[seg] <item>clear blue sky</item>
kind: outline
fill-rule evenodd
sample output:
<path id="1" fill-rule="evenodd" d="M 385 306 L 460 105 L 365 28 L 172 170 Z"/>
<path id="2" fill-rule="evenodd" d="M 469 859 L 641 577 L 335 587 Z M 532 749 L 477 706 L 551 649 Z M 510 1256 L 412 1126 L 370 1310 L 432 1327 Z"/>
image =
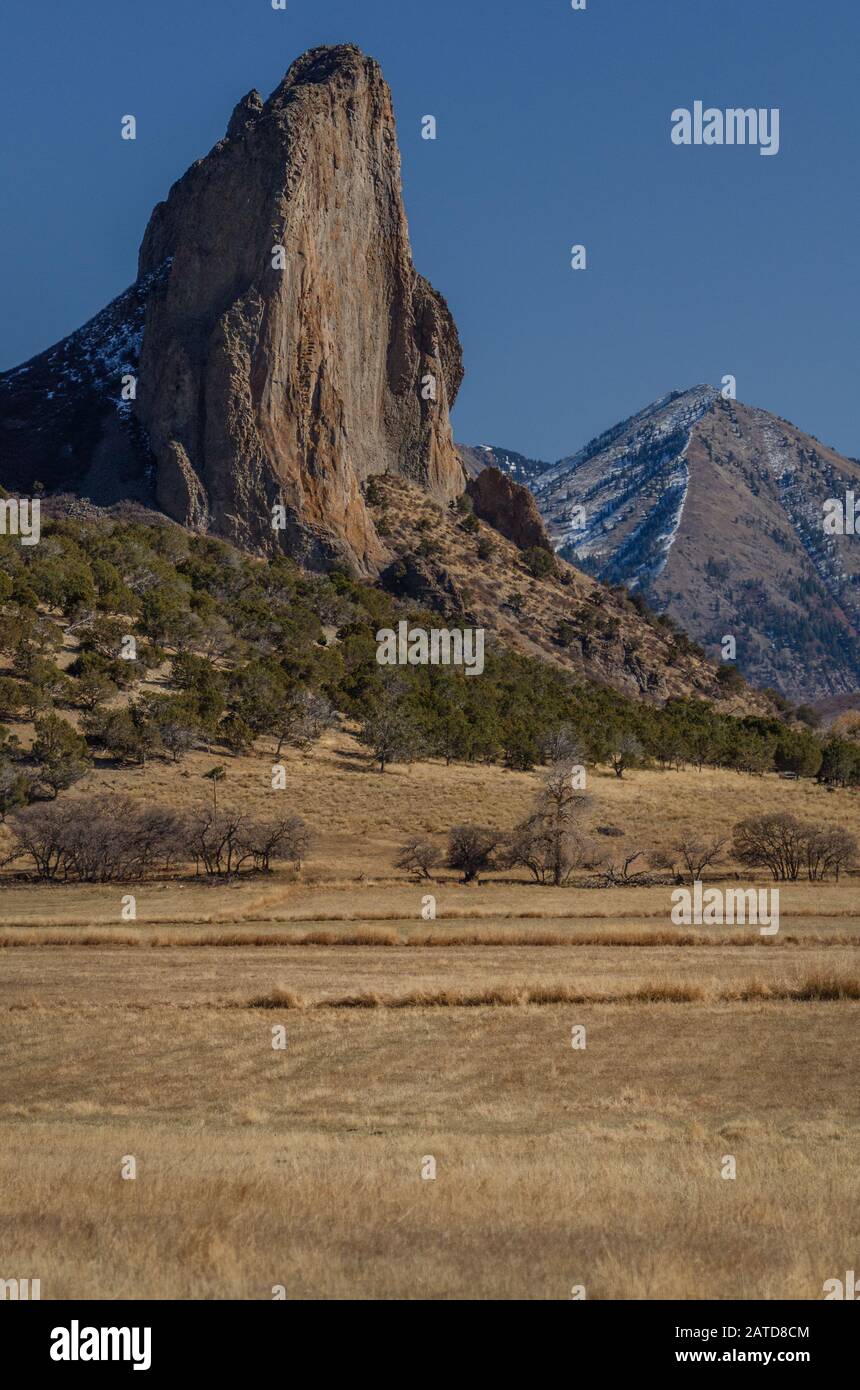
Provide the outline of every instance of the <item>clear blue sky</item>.
<path id="1" fill-rule="evenodd" d="M 137 249 L 151 209 L 188 165 L 220 139 L 235 101 L 253 86 L 267 96 L 296 55 L 315 44 L 353 41 L 379 59 L 394 93 L 415 262 L 448 299 L 462 334 L 467 372 L 454 422 L 462 442 L 493 442 L 552 460 L 667 390 L 736 375 L 739 399 L 773 410 L 849 454 L 860 455 L 859 281 L 860 0 L 589 0 L 586 12 L 572 12 L 569 0 L 288 0 L 287 12 L 274 12 L 269 0 L 4 0 L 0 65 L 0 133 L 5 214 L 0 225 L 0 368 L 13 366 L 73 330 L 134 279 Z M 770 159 L 749 148 L 677 148 L 669 141 L 670 111 L 699 99 L 716 107 L 780 107 L 782 149 Z M 577 274 L 569 268 L 569 246 L 585 242 L 590 266 Z M 436 143 L 420 139 L 420 118 L 430 112 L 439 120 Z M 137 115 L 137 142 L 119 139 L 120 117 Z"/>

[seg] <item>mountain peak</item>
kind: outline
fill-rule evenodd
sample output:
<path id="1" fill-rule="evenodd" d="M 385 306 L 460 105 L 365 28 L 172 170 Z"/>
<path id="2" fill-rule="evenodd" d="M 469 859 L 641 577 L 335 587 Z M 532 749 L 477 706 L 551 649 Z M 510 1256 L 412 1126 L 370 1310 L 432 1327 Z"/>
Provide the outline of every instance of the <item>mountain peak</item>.
<path id="1" fill-rule="evenodd" d="M 24 491 L 38 478 L 49 490 L 77 491 L 99 503 L 130 496 L 153 504 L 184 525 L 211 530 L 258 552 L 287 549 L 313 568 L 341 561 L 364 573 L 377 572 L 387 555 L 360 492 L 363 480 L 384 472 L 407 477 L 442 502 L 462 492 L 465 477 L 450 434 L 449 412 L 463 376 L 460 343 L 448 306 L 413 266 L 400 183 L 400 163 L 390 93 L 377 63 L 352 44 L 313 49 L 296 60 L 266 103 L 254 88 L 234 107 L 225 138 L 183 175 L 153 212 L 141 244 L 138 282 L 82 330 L 0 380 L 0 482 Z M 134 380 L 134 401 L 120 399 L 125 377 Z"/>
<path id="2" fill-rule="evenodd" d="M 530 484 L 555 548 L 567 559 L 603 581 L 641 591 L 651 607 L 669 615 L 719 659 L 726 635 L 734 639 L 737 663 L 747 677 L 796 698 L 813 699 L 857 689 L 860 676 L 860 563 L 851 536 L 828 536 L 823 531 L 823 502 L 851 490 L 860 494 L 860 467 L 773 414 L 723 397 L 719 389 L 705 384 L 665 395 L 540 474 Z"/>

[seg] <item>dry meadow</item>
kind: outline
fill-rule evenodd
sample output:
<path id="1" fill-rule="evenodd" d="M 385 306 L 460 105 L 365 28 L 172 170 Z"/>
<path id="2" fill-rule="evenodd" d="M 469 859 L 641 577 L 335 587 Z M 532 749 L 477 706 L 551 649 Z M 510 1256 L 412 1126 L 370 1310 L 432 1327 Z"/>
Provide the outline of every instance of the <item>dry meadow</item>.
<path id="1" fill-rule="evenodd" d="M 669 923 L 669 887 L 548 889 L 500 875 L 466 889 L 445 869 L 421 885 L 391 866 L 404 829 L 440 836 L 459 819 L 509 826 L 529 809 L 538 775 L 428 763 L 373 774 L 350 737 L 334 733 L 312 756 L 288 755 L 289 800 L 317 833 L 304 870 L 212 886 L 193 878 L 132 886 L 35 886 L 6 878 L 0 891 L 0 1277 L 41 1278 L 43 1297 L 268 1298 L 282 1285 L 287 1298 L 566 1299 L 581 1285 L 588 1298 L 820 1298 L 824 1280 L 856 1266 L 860 1229 L 857 1172 L 860 1102 L 856 1061 L 860 995 L 857 877 L 820 885 L 782 885 L 780 933 L 767 940 L 748 927 L 678 929 Z M 807 818 L 860 830 L 857 795 L 765 777 L 690 771 L 593 777 L 593 823 L 622 829 L 612 846 L 650 848 L 696 826 L 722 831 L 757 809 L 791 809 Z M 99 787 L 189 806 L 208 792 L 201 776 L 214 759 L 196 753 L 179 766 L 93 774 L 69 796 Z M 250 809 L 270 795 L 271 751 L 261 745 L 254 757 L 232 760 L 219 794 Z M 121 893 L 137 896 L 137 921 L 121 920 Z M 435 895 L 436 920 L 421 918 L 422 898 Z M 716 871 L 735 881 L 730 858 Z M 137 1177 L 120 1176 L 133 1156 Z"/>

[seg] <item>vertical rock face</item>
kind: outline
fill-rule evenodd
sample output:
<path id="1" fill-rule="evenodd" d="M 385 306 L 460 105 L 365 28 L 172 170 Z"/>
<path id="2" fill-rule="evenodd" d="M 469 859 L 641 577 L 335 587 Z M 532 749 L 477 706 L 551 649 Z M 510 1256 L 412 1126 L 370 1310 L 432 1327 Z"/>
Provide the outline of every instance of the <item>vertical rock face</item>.
<path id="1" fill-rule="evenodd" d="M 378 65 L 353 46 L 315 49 L 298 60 L 266 103 L 253 91 L 236 106 L 223 140 L 183 176 L 153 213 L 141 246 L 137 286 L 145 286 L 142 338 L 139 342 L 137 397 L 116 472 L 134 472 L 134 452 L 157 506 L 184 525 L 212 530 L 253 549 L 286 548 L 311 567 L 343 559 L 365 573 L 377 570 L 385 555 L 361 496 L 360 483 L 377 472 L 403 475 L 444 501 L 462 491 L 465 477 L 452 440 L 448 413 L 462 379 L 461 347 L 447 304 L 414 269 L 400 186 L 400 166 L 391 97 Z M 107 424 L 94 428 L 88 411 L 94 442 L 66 441 L 94 501 L 107 489 L 102 443 Z M 272 530 L 272 508 L 285 507 L 286 530 Z M 68 368 L 68 351 L 57 358 Z"/>
<path id="2" fill-rule="evenodd" d="M 139 408 L 157 464 L 157 502 L 168 514 L 193 526 L 211 525 L 240 543 L 260 545 L 271 539 L 271 506 L 287 506 L 287 546 L 312 565 L 341 553 L 365 570 L 376 568 L 383 553 L 358 487 L 372 473 L 404 474 L 444 500 L 463 490 L 462 471 L 451 440 L 448 410 L 462 378 L 459 342 L 447 305 L 414 270 L 400 188 L 400 165 L 390 93 L 377 64 L 352 47 L 313 50 L 298 60 L 266 103 L 253 91 L 234 110 L 225 140 L 184 176 L 153 214 L 141 248 L 139 274 L 145 276 L 172 260 L 164 291 L 150 298 L 142 351 Z"/>

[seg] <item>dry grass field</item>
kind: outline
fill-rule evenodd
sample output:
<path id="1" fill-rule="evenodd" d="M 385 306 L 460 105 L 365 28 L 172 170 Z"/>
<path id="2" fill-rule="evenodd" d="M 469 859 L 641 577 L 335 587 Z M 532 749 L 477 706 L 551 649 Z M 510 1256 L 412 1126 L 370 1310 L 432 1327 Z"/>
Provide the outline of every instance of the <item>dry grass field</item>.
<path id="1" fill-rule="evenodd" d="M 404 829 L 442 836 L 459 819 L 509 826 L 529 808 L 538 775 L 426 763 L 371 774 L 353 740 L 338 732 L 310 756 L 288 755 L 288 792 L 270 792 L 271 750 L 231 762 L 218 796 L 249 808 L 280 794 L 311 823 L 317 838 L 303 871 L 210 886 L 194 879 L 136 885 L 137 922 L 121 921 L 119 885 L 38 887 L 5 878 L 0 897 L 0 1277 L 41 1278 L 43 1297 L 270 1298 L 281 1284 L 288 1298 L 567 1299 L 576 1284 L 591 1298 L 820 1298 L 824 1280 L 856 1265 L 860 1243 L 857 1165 L 860 1113 L 857 1060 L 860 989 L 858 882 L 781 885 L 781 931 L 768 940 L 749 927 L 675 929 L 669 922 L 669 887 L 545 889 L 501 874 L 468 889 L 444 869 L 426 886 L 391 867 Z M 755 809 L 793 809 L 806 818 L 860 830 L 858 795 L 768 778 L 693 771 L 593 777 L 593 823 L 623 829 L 612 845 L 649 848 L 697 826 L 723 830 Z M 215 758 L 194 754 L 180 766 L 93 774 L 69 796 L 101 787 L 189 806 L 208 792 L 202 774 Z M 424 893 L 437 897 L 436 921 L 421 920 Z M 134 1181 L 120 1176 L 127 1155 L 138 1164 Z M 736 1159 L 736 1178 L 721 1177 L 727 1155 Z M 287 1047 L 273 1048 L 273 1029 L 284 1027 Z M 585 1048 L 571 1046 L 575 1027 L 585 1028 Z"/>
<path id="2" fill-rule="evenodd" d="M 856 1153 L 860 1119 L 855 1067 L 858 1004 L 630 1005 L 292 1013 L 163 1003 L 131 1008 L 108 997 L 102 1004 L 68 1008 L 35 1004 L 6 1015 L 15 1098 L 3 1094 L 3 1251 L 6 1264 L 41 1277 L 44 1297 L 270 1298 L 279 1283 L 291 1298 L 565 1298 L 581 1282 L 590 1298 L 820 1297 L 822 1280 L 852 1264 L 857 1246 Z M 287 1050 L 271 1048 L 271 1024 L 284 1020 Z M 131 1153 L 138 1162 L 137 1180 L 122 1181 L 120 1163 Z M 586 1026 L 587 1048 L 571 1049 L 571 1025 Z M 727 1153 L 738 1161 L 735 1181 L 719 1176 Z M 421 1180 L 422 1159 L 436 1159 L 436 1180 Z"/>

